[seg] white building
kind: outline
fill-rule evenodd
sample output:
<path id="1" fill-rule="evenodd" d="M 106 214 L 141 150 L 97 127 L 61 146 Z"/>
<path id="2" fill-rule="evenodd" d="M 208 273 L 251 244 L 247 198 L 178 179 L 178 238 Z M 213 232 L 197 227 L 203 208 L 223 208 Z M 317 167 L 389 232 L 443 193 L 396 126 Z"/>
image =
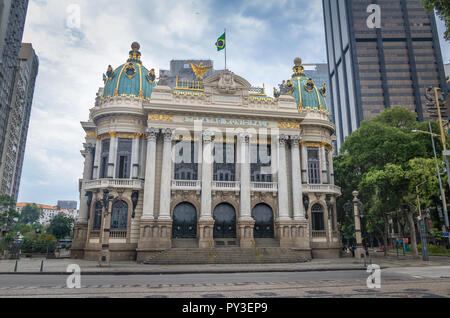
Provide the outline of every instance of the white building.
<path id="1" fill-rule="evenodd" d="M 179 249 L 189 251 L 186 262 L 210 262 L 213 253 L 215 262 L 253 261 L 258 262 L 297 260 L 301 258 L 338 256 L 341 246 L 336 217 L 336 198 L 342 193 L 334 184 L 333 157 L 334 126 L 331 121 L 326 102 L 326 86 L 307 78 L 300 59 L 295 60 L 294 73 L 274 98 L 267 97 L 263 88 L 254 88 L 243 78 L 227 70 L 198 81 L 178 81 L 173 89 L 156 84 L 154 74 L 142 65 L 138 43 L 133 43 L 128 62 L 115 69 L 110 67 L 104 76 L 105 86 L 100 92 L 95 106 L 90 110 L 89 121 L 81 123 L 86 133 L 86 142 L 82 151 L 85 161 L 83 177 L 80 181 L 80 216 L 75 229 L 72 256 L 95 260 L 106 249 L 113 260 L 130 260 L 158 262 L 162 256 L 175 262 Z M 226 251 L 233 251 L 228 259 L 220 260 Z"/>

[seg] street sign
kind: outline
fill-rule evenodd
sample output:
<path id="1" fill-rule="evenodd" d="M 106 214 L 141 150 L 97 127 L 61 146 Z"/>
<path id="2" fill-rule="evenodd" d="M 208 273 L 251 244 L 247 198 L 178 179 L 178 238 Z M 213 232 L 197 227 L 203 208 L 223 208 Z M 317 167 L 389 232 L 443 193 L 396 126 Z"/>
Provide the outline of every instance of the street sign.
<path id="1" fill-rule="evenodd" d="M 450 233 L 443 233 L 443 237 L 449 237 L 449 235 Z"/>
<path id="2" fill-rule="evenodd" d="M 450 150 L 446 150 L 448 151 L 444 151 L 443 154 L 444 156 L 448 156 L 449 158 L 450 154 Z"/>

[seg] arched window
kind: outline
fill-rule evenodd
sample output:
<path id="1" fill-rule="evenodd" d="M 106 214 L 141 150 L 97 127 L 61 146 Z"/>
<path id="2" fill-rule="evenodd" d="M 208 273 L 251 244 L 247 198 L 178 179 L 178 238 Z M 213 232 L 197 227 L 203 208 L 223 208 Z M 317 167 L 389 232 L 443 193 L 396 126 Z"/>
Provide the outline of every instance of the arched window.
<path id="1" fill-rule="evenodd" d="M 92 230 L 99 230 L 101 229 L 102 213 L 102 204 L 99 200 L 95 205 L 94 215 L 93 222 Z"/>
<path id="2" fill-rule="evenodd" d="M 312 221 L 312 230 L 315 231 L 325 231 L 324 213 L 324 209 L 322 205 L 318 204 L 317 204 L 312 207 L 311 211 Z"/>
<path id="3" fill-rule="evenodd" d="M 111 230 L 127 230 L 128 216 L 128 205 L 126 202 L 122 201 L 118 201 L 113 204 L 112 208 L 111 221 Z"/>

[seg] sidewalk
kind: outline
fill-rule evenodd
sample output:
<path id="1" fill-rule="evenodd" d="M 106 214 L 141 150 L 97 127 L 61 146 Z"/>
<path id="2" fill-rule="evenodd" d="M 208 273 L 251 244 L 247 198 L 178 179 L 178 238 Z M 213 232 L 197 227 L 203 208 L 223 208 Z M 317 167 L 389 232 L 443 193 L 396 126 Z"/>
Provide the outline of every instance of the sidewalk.
<path id="1" fill-rule="evenodd" d="M 71 264 L 76 264 L 80 266 L 81 270 L 84 275 L 148 275 L 181 274 L 236 273 L 263 272 L 303 272 L 328 271 L 367 270 L 364 265 L 364 261 L 358 261 L 352 258 L 346 257 L 340 259 L 314 260 L 306 263 L 284 264 L 261 264 L 197 265 L 148 265 L 138 264 L 134 262 L 112 262 L 111 267 L 103 268 L 97 267 L 97 262 L 80 260 L 64 259 L 51 260 L 41 259 L 19 259 L 17 272 L 14 271 L 16 260 L 0 260 L 0 275 L 13 274 L 26 275 L 33 274 L 56 275 L 67 275 L 67 267 Z M 425 262 L 407 257 L 385 257 L 374 256 L 371 263 L 379 265 L 382 268 L 407 267 L 450 266 L 450 258 L 446 257 L 430 257 L 430 262 Z M 43 272 L 40 274 L 41 261 L 43 261 Z"/>

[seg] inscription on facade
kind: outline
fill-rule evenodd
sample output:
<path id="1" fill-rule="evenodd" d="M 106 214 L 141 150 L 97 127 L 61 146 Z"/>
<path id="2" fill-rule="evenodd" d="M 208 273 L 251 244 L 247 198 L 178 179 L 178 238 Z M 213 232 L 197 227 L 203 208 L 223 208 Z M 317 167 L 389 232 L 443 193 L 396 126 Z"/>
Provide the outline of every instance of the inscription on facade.
<path id="1" fill-rule="evenodd" d="M 269 122 L 260 120 L 238 119 L 217 118 L 209 117 L 187 116 L 185 116 L 184 121 L 185 122 L 190 122 L 201 121 L 205 123 L 210 124 L 229 126 L 234 126 L 255 127 L 269 127 Z"/>

